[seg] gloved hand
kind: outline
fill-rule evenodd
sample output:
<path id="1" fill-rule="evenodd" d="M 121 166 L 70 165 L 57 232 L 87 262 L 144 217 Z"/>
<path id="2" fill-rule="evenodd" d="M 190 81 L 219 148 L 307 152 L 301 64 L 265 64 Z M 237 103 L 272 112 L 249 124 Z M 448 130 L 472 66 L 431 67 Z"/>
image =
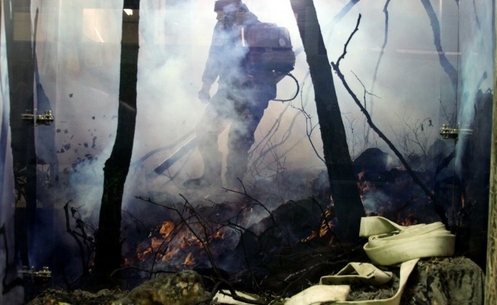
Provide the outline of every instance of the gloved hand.
<path id="1" fill-rule="evenodd" d="M 210 87 L 212 86 L 204 84 L 201 89 L 198 93 L 198 97 L 201 101 L 205 102 L 209 102 L 210 98 L 211 100 L 210 91 Z"/>

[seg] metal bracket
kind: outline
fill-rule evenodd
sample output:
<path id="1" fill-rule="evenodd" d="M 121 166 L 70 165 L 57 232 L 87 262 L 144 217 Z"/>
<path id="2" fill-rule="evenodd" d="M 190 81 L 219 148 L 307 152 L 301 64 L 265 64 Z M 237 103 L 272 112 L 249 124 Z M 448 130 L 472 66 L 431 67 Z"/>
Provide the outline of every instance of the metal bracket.
<path id="1" fill-rule="evenodd" d="M 48 110 L 44 111 L 44 114 L 37 114 L 37 109 L 34 109 L 34 114 L 32 113 L 27 113 L 21 114 L 22 119 L 24 120 L 33 121 L 34 125 L 42 124 L 46 125 L 50 125 L 54 121 L 54 117 L 51 110 Z"/>
<path id="2" fill-rule="evenodd" d="M 36 271 L 34 266 L 29 269 L 27 266 L 23 266 L 21 273 L 23 274 L 23 276 L 31 278 L 33 281 L 37 279 L 46 280 L 50 279 L 52 277 L 52 273 L 47 266 L 42 267 L 42 269 L 38 271 Z"/>
<path id="3" fill-rule="evenodd" d="M 441 135 L 443 139 L 458 139 L 459 135 L 462 134 L 466 134 L 468 135 L 473 133 L 473 129 L 461 129 L 458 122 L 456 128 L 452 128 L 447 124 L 442 124 L 442 126 L 440 130 L 440 135 Z"/>

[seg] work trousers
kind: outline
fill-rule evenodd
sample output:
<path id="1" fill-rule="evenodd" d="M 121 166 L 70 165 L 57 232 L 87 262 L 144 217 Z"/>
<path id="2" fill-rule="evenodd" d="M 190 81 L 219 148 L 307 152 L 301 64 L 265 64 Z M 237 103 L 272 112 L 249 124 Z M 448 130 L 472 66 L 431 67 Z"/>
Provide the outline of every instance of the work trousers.
<path id="1" fill-rule="evenodd" d="M 211 185 L 222 185 L 221 173 L 222 169 L 222 155 L 218 146 L 218 137 L 229 126 L 228 141 L 228 148 L 225 179 L 229 189 L 235 189 L 240 187 L 248 167 L 248 153 L 255 140 L 255 132 L 271 99 L 275 98 L 276 91 L 275 84 L 256 84 L 250 82 L 245 84 L 229 85 L 220 85 L 218 90 L 211 99 L 201 119 L 196 128 L 198 147 L 204 163 L 204 173 L 203 177 L 209 181 Z"/>

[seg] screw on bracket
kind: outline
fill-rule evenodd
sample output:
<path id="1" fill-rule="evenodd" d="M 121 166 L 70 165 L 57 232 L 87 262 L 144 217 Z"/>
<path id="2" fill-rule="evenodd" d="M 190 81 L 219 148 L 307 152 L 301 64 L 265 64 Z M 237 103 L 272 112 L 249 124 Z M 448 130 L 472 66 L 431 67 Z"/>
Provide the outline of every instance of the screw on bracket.
<path id="1" fill-rule="evenodd" d="M 49 269 L 49 267 L 45 266 L 40 270 L 36 271 L 34 265 L 30 268 L 26 267 L 28 266 L 23 266 L 21 273 L 22 273 L 24 277 L 29 278 L 33 281 L 37 280 L 46 280 L 51 279 L 52 275 L 52 273 Z"/>
<path id="2" fill-rule="evenodd" d="M 32 121 L 34 122 L 34 125 L 42 124 L 46 125 L 50 125 L 54 120 L 54 117 L 51 110 L 47 110 L 42 114 L 38 114 L 36 113 L 37 109 L 34 109 L 34 113 L 27 113 L 21 114 L 21 116 L 23 120 Z"/>
<path id="3" fill-rule="evenodd" d="M 442 126 L 440 130 L 440 135 L 441 135 L 443 139 L 458 139 L 459 135 L 462 134 L 468 134 L 468 135 L 473 133 L 473 129 L 461 129 L 458 122 L 456 128 L 452 128 L 447 124 L 442 124 Z"/>

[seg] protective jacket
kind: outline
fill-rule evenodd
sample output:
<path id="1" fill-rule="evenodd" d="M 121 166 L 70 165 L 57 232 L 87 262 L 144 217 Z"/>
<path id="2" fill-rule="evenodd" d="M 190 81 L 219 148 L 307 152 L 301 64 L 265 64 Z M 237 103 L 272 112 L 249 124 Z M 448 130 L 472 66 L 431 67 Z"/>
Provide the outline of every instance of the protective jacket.
<path id="1" fill-rule="evenodd" d="M 223 19 L 218 21 L 215 26 L 213 34 L 207 62 L 202 77 L 202 82 L 208 85 L 212 85 L 219 76 L 219 84 L 236 85 L 242 84 L 250 77 L 245 69 L 245 58 L 248 51 L 247 46 L 243 46 L 243 41 L 240 35 L 242 27 L 260 22 L 257 17 L 247 9 L 243 7 L 236 12 L 227 12 Z"/>

